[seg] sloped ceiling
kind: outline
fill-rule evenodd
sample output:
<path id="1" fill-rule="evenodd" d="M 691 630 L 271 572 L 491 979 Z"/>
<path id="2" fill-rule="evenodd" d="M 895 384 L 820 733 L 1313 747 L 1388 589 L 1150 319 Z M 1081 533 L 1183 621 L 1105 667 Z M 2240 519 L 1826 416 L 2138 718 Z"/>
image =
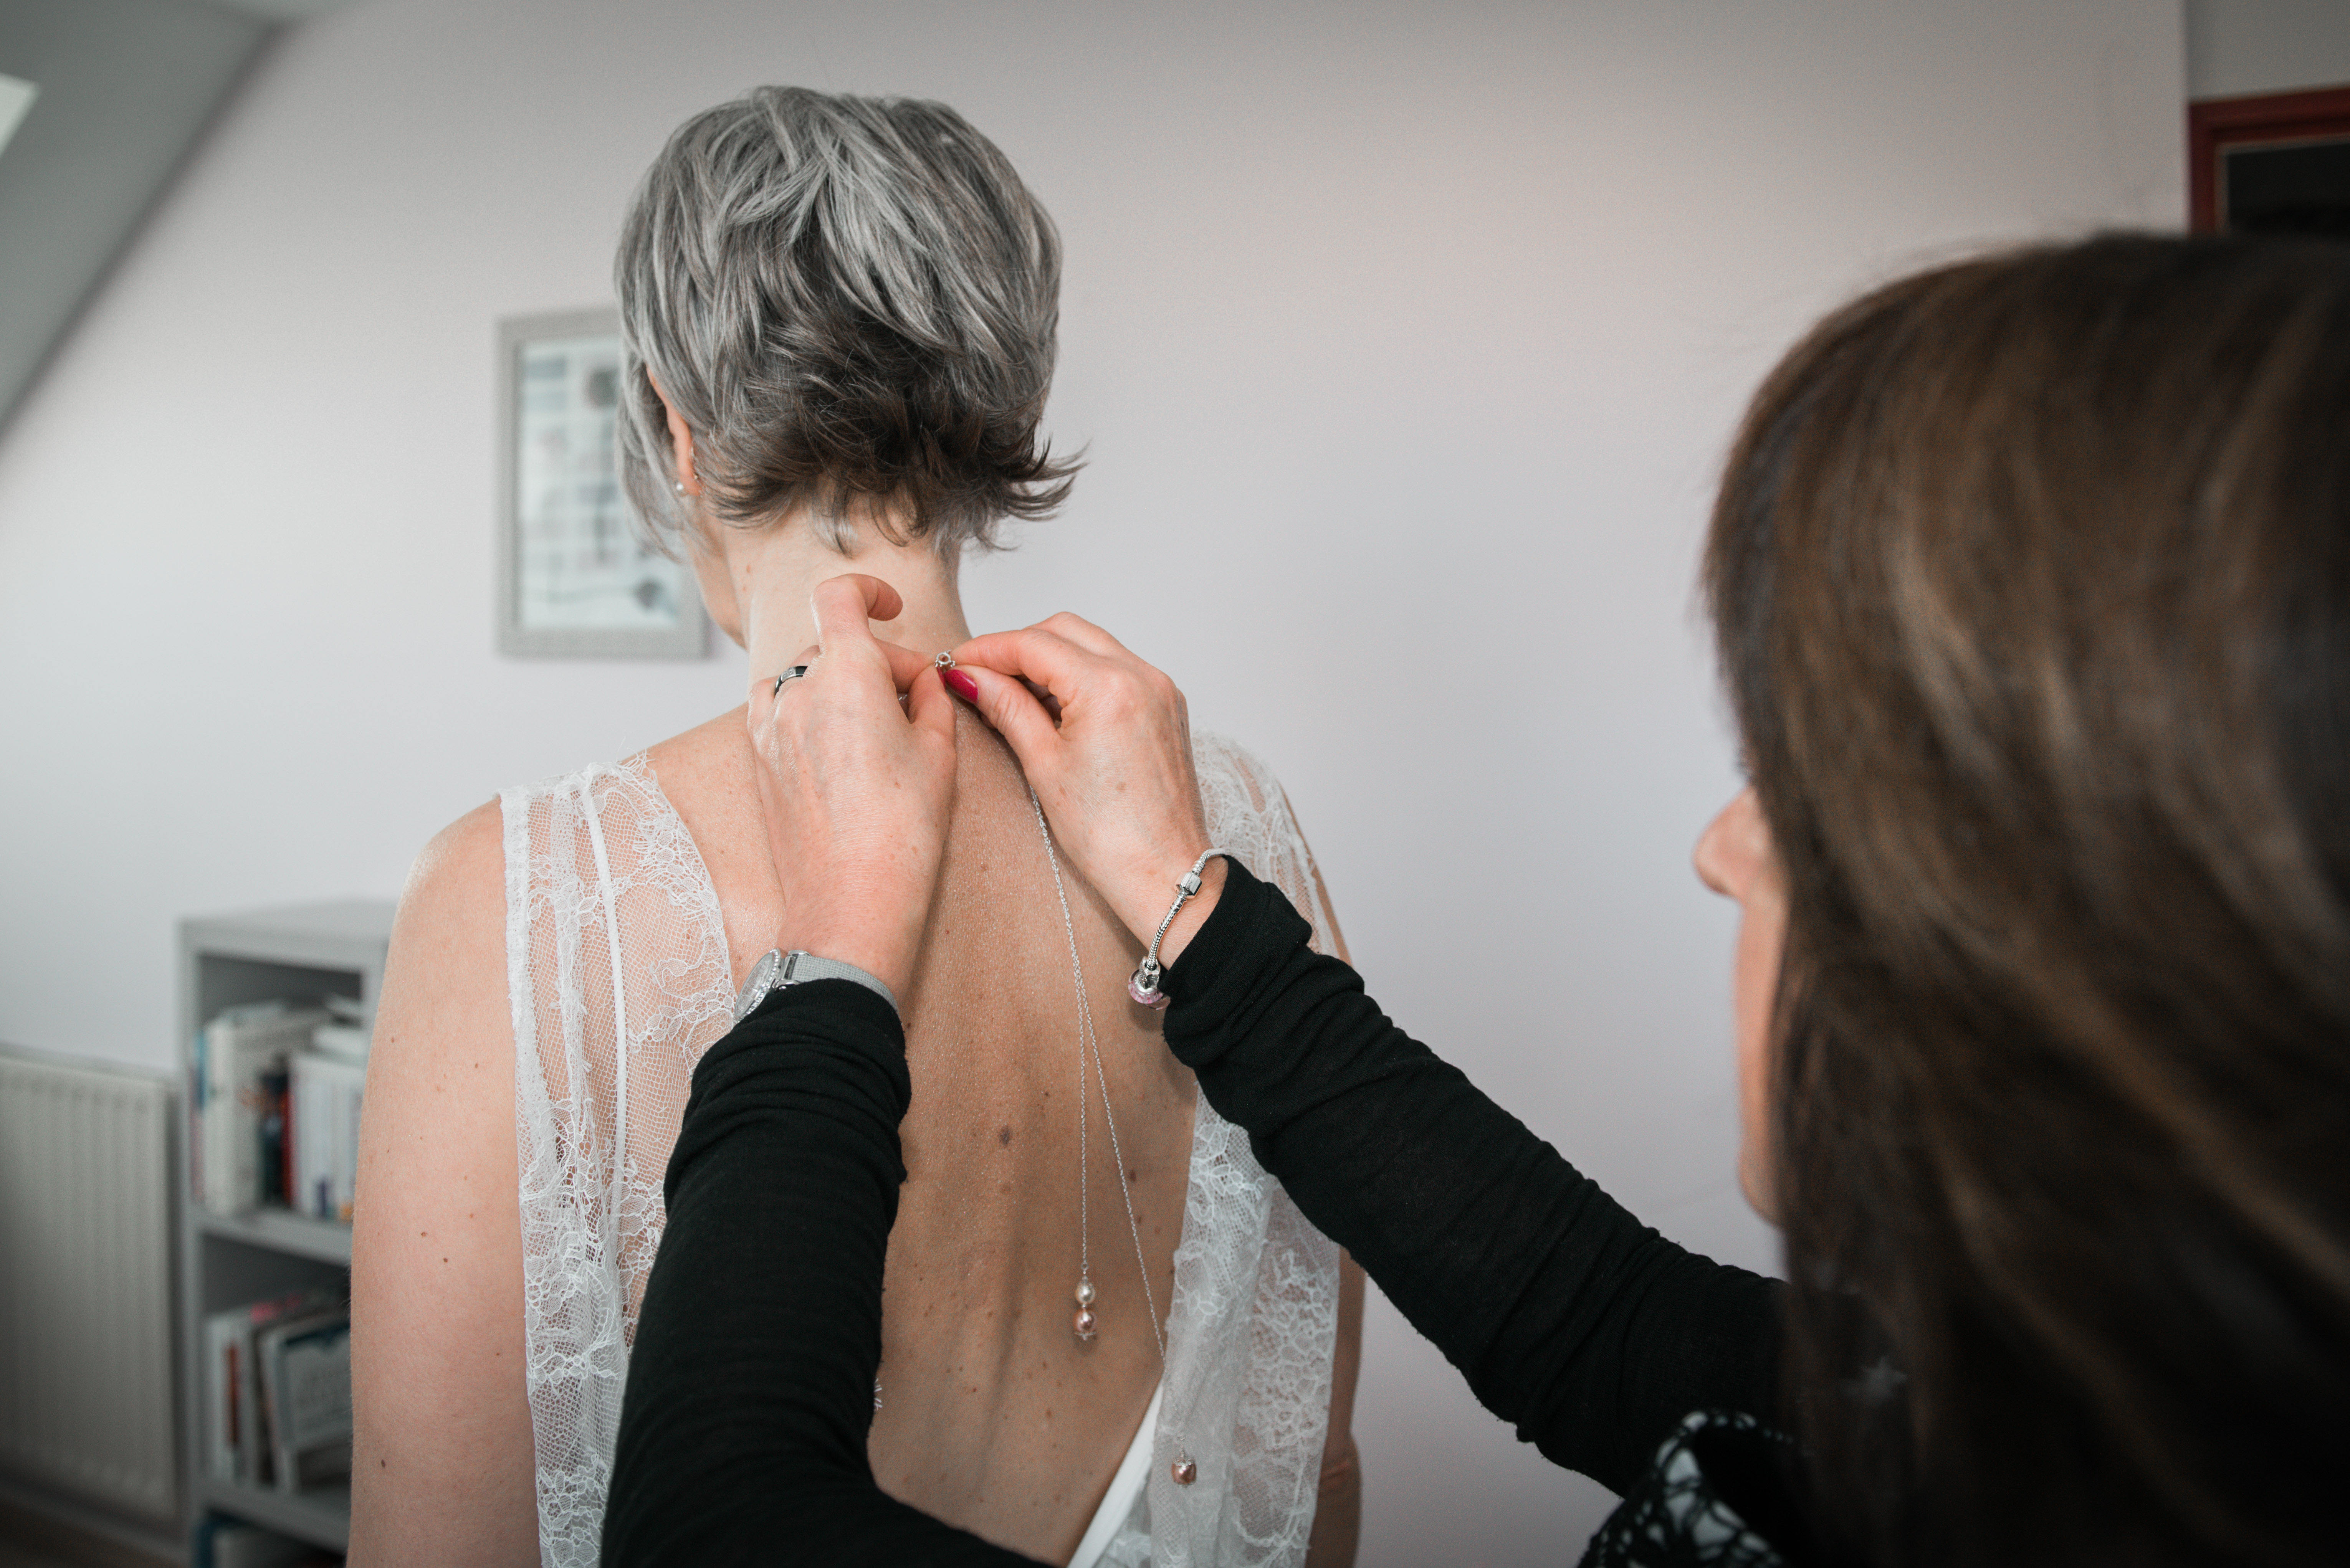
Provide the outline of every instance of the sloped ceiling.
<path id="1" fill-rule="evenodd" d="M 0 144 L 0 431 L 38 373 L 248 67 L 276 28 L 337 7 L 344 0 L 0 0 L 0 75 L 30 86 L 30 99 L 12 136 Z"/>

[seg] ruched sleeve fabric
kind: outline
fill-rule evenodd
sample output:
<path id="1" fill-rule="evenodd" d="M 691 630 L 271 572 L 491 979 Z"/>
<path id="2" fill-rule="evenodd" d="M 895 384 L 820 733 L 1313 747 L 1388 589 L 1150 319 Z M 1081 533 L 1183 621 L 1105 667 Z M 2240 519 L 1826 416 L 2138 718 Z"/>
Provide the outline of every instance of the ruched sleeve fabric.
<path id="1" fill-rule="evenodd" d="M 869 990 L 831 979 L 778 990 L 701 1060 L 666 1178 L 668 1227 L 650 1277 L 628 1375 L 602 1538 L 604 1564 L 795 1563 L 990 1568 L 1033 1562 L 931 1519 L 880 1491 L 866 1455 L 879 1356 L 884 1255 L 904 1173 L 898 1129 L 911 1096 L 898 1015 Z"/>
<path id="2" fill-rule="evenodd" d="M 1318 1229 L 1350 1251 L 1398 1307 L 1465 1376 L 1479 1399 L 1551 1459 L 1624 1493 L 1641 1477 L 1662 1442 L 1692 1410 L 1734 1410 L 1770 1419 L 1774 1413 L 1778 1316 L 1775 1281 L 1691 1253 L 1643 1225 L 1550 1147 L 1384 1015 L 1348 965 L 1309 950 L 1307 924 L 1283 896 L 1230 861 L 1220 902 L 1166 976 L 1166 1039 L 1220 1115 L 1246 1130 L 1257 1157 Z"/>

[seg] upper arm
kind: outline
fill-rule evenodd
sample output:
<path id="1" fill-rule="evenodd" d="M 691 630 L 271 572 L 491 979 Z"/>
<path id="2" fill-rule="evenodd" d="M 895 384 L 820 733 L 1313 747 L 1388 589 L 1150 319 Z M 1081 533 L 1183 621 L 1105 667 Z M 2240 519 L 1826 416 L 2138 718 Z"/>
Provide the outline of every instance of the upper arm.
<path id="1" fill-rule="evenodd" d="M 524 1373 L 523 1288 L 514 1099 L 515 1058 L 506 979 L 502 824 L 494 801 L 445 829 L 421 856 L 400 902 L 379 1006 L 364 1100 L 353 1239 L 354 1469 L 350 1560 L 355 1563 L 534 1563 L 538 1560 L 534 1449 Z"/>

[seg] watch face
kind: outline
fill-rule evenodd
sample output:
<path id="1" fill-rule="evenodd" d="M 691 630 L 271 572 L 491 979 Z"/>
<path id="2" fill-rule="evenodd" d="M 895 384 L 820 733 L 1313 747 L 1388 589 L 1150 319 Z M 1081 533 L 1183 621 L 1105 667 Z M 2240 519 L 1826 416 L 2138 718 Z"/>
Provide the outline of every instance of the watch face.
<path id="1" fill-rule="evenodd" d="M 733 1019 L 738 1023 L 764 999 L 781 968 L 783 961 L 781 952 L 771 949 L 755 962 L 734 1003 Z"/>

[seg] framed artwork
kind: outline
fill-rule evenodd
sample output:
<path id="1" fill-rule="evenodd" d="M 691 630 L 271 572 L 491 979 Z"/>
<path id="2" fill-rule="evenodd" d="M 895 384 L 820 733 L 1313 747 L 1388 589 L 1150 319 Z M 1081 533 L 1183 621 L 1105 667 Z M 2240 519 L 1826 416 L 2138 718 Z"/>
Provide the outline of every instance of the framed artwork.
<path id="1" fill-rule="evenodd" d="M 2189 104 L 2190 227 L 2197 232 L 2298 234 L 2350 239 L 2350 85 L 2334 88 L 2196 101 Z"/>
<path id="2" fill-rule="evenodd" d="M 507 318 L 498 325 L 499 489 L 497 558 L 498 647 L 512 655 L 657 659 L 704 657 L 707 648 L 706 619 L 692 572 L 642 542 L 618 479 L 615 442 L 620 396 L 620 358 L 616 312 L 603 309 Z"/>

